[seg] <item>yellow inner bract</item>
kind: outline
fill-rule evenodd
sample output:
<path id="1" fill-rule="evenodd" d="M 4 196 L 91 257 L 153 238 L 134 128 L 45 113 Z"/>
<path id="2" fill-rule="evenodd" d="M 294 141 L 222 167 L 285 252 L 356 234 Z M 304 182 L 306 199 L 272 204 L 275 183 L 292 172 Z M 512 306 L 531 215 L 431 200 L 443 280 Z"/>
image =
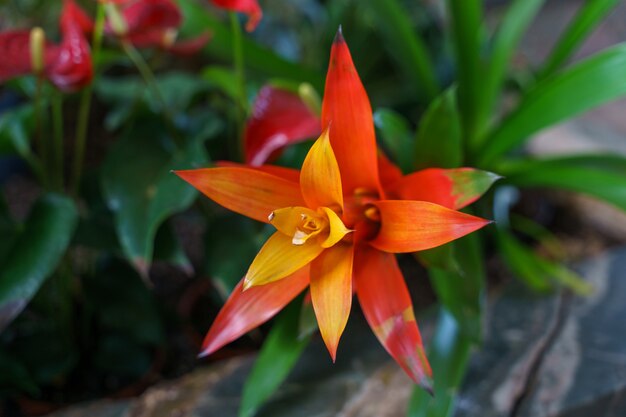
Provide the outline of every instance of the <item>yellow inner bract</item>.
<path id="1" fill-rule="evenodd" d="M 292 238 L 292 245 L 302 245 L 311 238 L 318 237 L 320 246 L 327 248 L 332 246 L 341 240 L 346 234 L 350 232 L 345 226 L 337 214 L 332 210 L 326 207 L 321 207 L 317 211 L 304 207 L 289 207 L 273 211 L 268 218 L 271 224 L 280 232 Z"/>

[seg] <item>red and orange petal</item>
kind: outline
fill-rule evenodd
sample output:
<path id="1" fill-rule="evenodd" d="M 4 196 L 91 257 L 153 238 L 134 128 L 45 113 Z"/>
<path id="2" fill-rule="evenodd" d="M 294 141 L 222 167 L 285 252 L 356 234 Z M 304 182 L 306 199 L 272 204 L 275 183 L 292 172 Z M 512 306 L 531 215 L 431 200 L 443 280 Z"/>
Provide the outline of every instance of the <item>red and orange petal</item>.
<path id="1" fill-rule="evenodd" d="M 347 323 L 351 308 L 352 300 L 352 274 L 354 247 L 349 244 L 338 244 L 326 250 L 311 263 L 310 292 L 315 313 L 322 337 L 334 363 L 336 357 L 338 343 Z"/>
<path id="2" fill-rule="evenodd" d="M 265 172 L 250 168 L 234 167 L 225 167 L 178 171 L 174 172 L 179 176 L 215 202 L 230 210 L 262 222 L 268 222 L 268 217 L 272 211 L 280 208 L 292 206 L 304 206 L 305 203 L 301 196 L 299 184 Z"/>
<path id="3" fill-rule="evenodd" d="M 380 228 L 375 238 L 369 242 L 374 247 L 382 251 L 396 253 L 414 252 L 429 249 L 442 245 L 479 229 L 490 223 L 490 221 L 425 201 L 386 200 L 374 203 L 380 214 Z"/>
<path id="4" fill-rule="evenodd" d="M 429 168 L 408 175 L 393 184 L 389 190 L 389 195 L 404 200 L 414 200 L 427 201 L 441 205 L 451 209 L 458 210 L 474 202 L 484 194 L 499 177 L 495 174 L 485 171 L 469 168 L 446 169 L 436 168 Z"/>
<path id="5" fill-rule="evenodd" d="M 339 167 L 329 140 L 327 128 L 310 149 L 303 163 L 300 175 L 300 182 L 302 195 L 310 208 L 316 209 L 320 207 L 329 207 L 334 209 L 341 213 L 343 210 L 343 198 L 341 178 Z"/>
<path id="6" fill-rule="evenodd" d="M 274 165 L 269 165 L 251 166 L 230 161 L 218 161 L 215 163 L 217 167 L 238 167 L 257 170 L 280 177 L 291 182 L 300 183 L 300 171 L 296 169 L 292 168 L 283 167 Z"/>
<path id="7" fill-rule="evenodd" d="M 127 25 L 128 35 L 130 36 L 137 33 L 159 29 L 178 28 L 182 22 L 182 14 L 177 4 L 171 0 L 138 0 L 130 4 L 122 9 L 122 15 Z"/>
<path id="8" fill-rule="evenodd" d="M 262 18 L 262 11 L 257 0 L 212 0 L 213 4 L 219 7 L 236 12 L 244 13 L 248 16 L 248 20 L 246 24 L 246 29 L 249 33 L 254 30 Z"/>
<path id="9" fill-rule="evenodd" d="M 201 51 L 207 44 L 212 38 L 212 34 L 208 32 L 205 32 L 193 38 L 178 40 L 174 44 L 165 46 L 165 50 L 176 55 L 183 56 L 188 56 L 193 55 Z"/>
<path id="10" fill-rule="evenodd" d="M 204 340 L 200 356 L 207 356 L 256 327 L 269 320 L 306 288 L 309 283 L 309 271 L 307 267 L 298 271 L 282 280 L 262 286 L 256 287 L 243 291 L 243 279 L 235 288 L 216 318 Z"/>
<path id="11" fill-rule="evenodd" d="M 388 352 L 412 379 L 428 391 L 432 393 L 432 372 L 426 357 L 421 337 L 414 314 L 411 300 L 405 282 L 394 255 L 378 251 L 363 245 L 356 248 L 354 264 L 354 273 L 357 296 L 365 317 L 378 339 Z"/>
<path id="12" fill-rule="evenodd" d="M 279 150 L 285 146 L 297 143 L 307 139 L 319 136 L 321 129 L 321 121 L 306 105 L 297 94 L 277 87 L 266 85 L 259 92 L 254 102 L 251 116 L 246 125 L 244 135 L 244 144 L 245 158 L 247 163 L 254 166 L 259 166 L 272 160 L 279 155 Z"/>
<path id="13" fill-rule="evenodd" d="M 338 162 L 341 174 L 344 194 L 352 194 L 356 188 L 367 189 L 373 191 L 380 191 L 378 172 L 377 151 L 371 106 L 367 95 L 352 60 L 350 52 L 340 29 L 332 46 L 322 106 L 322 124 L 324 128 L 330 126 L 329 131 L 331 144 Z"/>

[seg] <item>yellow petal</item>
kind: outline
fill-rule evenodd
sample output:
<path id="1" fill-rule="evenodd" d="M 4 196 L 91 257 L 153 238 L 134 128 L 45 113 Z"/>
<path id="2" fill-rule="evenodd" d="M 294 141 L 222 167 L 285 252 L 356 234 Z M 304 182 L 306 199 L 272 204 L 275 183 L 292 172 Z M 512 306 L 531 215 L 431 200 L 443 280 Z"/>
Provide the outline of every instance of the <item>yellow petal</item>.
<path id="1" fill-rule="evenodd" d="M 286 235 L 281 232 L 275 232 L 268 240 L 254 259 L 245 277 L 244 286 L 244 290 L 253 286 L 265 284 L 279 280 L 293 273 L 308 264 L 320 254 L 325 249 L 318 244 L 316 239 L 311 240 L 299 245 L 293 245 L 291 237 Z"/>
<path id="2" fill-rule="evenodd" d="M 301 245 L 309 239 L 317 235 L 324 230 L 328 228 L 328 220 L 323 216 L 308 208 L 302 207 L 288 207 L 273 211 L 268 218 L 270 222 L 277 230 L 286 235 L 292 237 L 292 243 L 296 245 Z"/>
<path id="3" fill-rule="evenodd" d="M 332 210 L 326 207 L 322 207 L 321 210 L 326 214 L 329 224 L 329 232 L 328 237 L 321 243 L 321 247 L 328 248 L 334 245 L 340 241 L 347 233 L 352 232 L 343 223 L 337 214 Z"/>
<path id="4" fill-rule="evenodd" d="M 334 361 L 339 340 L 346 326 L 351 307 L 352 297 L 352 277 L 353 255 L 353 244 L 339 244 L 326 250 L 312 262 L 311 267 L 310 287 L 313 306 L 322 337 Z"/>
<path id="5" fill-rule="evenodd" d="M 309 151 L 303 164 L 300 176 L 300 184 L 303 197 L 307 204 L 310 208 L 327 207 L 337 208 L 343 211 L 343 200 L 341 178 L 339 168 L 329 140 L 327 129 L 314 144 Z"/>

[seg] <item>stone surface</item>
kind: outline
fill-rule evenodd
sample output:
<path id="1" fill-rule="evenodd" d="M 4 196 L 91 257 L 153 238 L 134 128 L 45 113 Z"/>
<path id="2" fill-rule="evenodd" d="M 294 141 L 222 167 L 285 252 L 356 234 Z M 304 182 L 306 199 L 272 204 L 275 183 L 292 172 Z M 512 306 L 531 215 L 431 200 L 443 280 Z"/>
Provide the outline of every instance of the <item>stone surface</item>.
<path id="1" fill-rule="evenodd" d="M 623 299 L 626 294 L 626 248 L 598 257 L 580 265 L 579 271 L 595 288 L 594 294 L 586 297 L 577 297 L 565 292 L 552 297 L 538 298 L 517 290 L 504 292 L 491 304 L 487 340 L 482 350 L 474 356 L 457 405 L 456 416 L 479 417 L 536 417 L 623 416 L 626 409 L 626 306 Z"/>

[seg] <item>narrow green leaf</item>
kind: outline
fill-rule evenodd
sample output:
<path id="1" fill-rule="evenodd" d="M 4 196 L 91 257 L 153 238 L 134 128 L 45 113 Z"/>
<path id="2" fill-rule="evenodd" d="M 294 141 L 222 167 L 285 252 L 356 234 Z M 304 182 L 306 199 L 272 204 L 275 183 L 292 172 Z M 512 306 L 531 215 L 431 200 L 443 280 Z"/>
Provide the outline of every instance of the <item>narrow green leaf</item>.
<path id="1" fill-rule="evenodd" d="M 493 39 L 492 50 L 482 85 L 478 113 L 478 122 L 480 133 L 485 130 L 506 76 L 509 64 L 519 42 L 529 25 L 543 4 L 545 0 L 515 0 L 509 7 Z"/>
<path id="2" fill-rule="evenodd" d="M 183 11 L 185 18 L 184 26 L 181 31 L 181 38 L 188 35 L 190 37 L 208 30 L 212 35 L 212 39 L 205 48 L 208 53 L 215 57 L 233 62 L 233 35 L 230 30 L 229 25 L 222 22 L 203 4 L 194 0 L 181 0 L 179 3 Z M 322 72 L 285 60 L 273 52 L 257 44 L 247 36 L 243 40 L 243 47 L 245 59 L 245 65 L 249 68 L 257 71 L 269 77 L 277 77 L 295 80 L 299 82 L 308 82 L 321 91 L 324 85 L 324 76 Z"/>
<path id="3" fill-rule="evenodd" d="M 409 403 L 407 417 L 447 417 L 452 415 L 456 399 L 456 394 L 466 372 L 470 356 L 472 343 L 464 333 L 452 314 L 441 308 L 439 319 L 432 341 L 428 349 L 428 357 L 433 370 L 434 388 L 434 396 L 429 395 L 419 387 L 415 387 Z"/>
<path id="4" fill-rule="evenodd" d="M 204 69 L 201 76 L 213 86 L 220 90 L 233 100 L 238 100 L 238 94 L 236 77 L 233 71 L 231 70 L 215 66 L 211 66 Z"/>
<path id="5" fill-rule="evenodd" d="M 518 146 L 540 130 L 615 99 L 626 93 L 626 44 L 621 44 L 598 53 L 572 67 L 537 84 L 522 100 L 516 109 L 501 124 L 489 138 L 486 144 L 477 157 L 477 166 L 485 168 L 497 161 L 498 157 Z"/>
<path id="6" fill-rule="evenodd" d="M 531 249 L 520 242 L 511 234 L 502 229 L 497 230 L 498 245 L 504 260 L 514 274 L 531 288 L 537 291 L 544 292 L 551 290 L 556 282 L 568 287 L 575 292 L 581 294 L 588 294 L 592 291 L 592 287 L 576 274 L 561 265 L 545 259 L 534 253 Z"/>
<path id="7" fill-rule="evenodd" d="M 458 85 L 459 108 L 462 119 L 464 137 L 471 142 L 477 131 L 477 116 L 478 104 L 483 77 L 480 55 L 482 47 L 483 27 L 483 8 L 481 0 L 447 0 L 447 6 L 450 17 L 453 45 L 455 54 Z"/>
<path id="8" fill-rule="evenodd" d="M 385 147 L 390 153 L 393 160 L 401 169 L 405 173 L 411 172 L 413 167 L 412 153 L 413 145 L 412 134 L 409 123 L 402 115 L 390 109 L 381 108 L 376 110 L 374 114 L 374 122 L 380 133 L 380 137 Z"/>
<path id="9" fill-rule="evenodd" d="M 451 247 L 452 255 L 448 258 L 450 263 L 448 267 L 443 268 L 439 267 L 432 268 L 428 270 L 431 283 L 439 301 L 455 318 L 466 337 L 479 344 L 482 338 L 482 311 L 484 303 L 486 281 L 480 240 L 477 235 L 472 234 L 447 245 Z"/>
<path id="10" fill-rule="evenodd" d="M 175 169 L 186 169 L 208 165 L 208 159 L 201 141 L 185 143 L 185 149 L 176 149 L 158 119 L 138 119 L 116 143 L 107 156 L 102 169 L 102 180 L 103 190 L 108 206 L 114 214 L 116 230 L 125 255 L 130 262 L 145 276 L 152 260 L 155 235 L 161 223 L 171 215 L 188 207 L 194 200 L 197 194 L 195 190 L 170 172 Z"/>
<path id="11" fill-rule="evenodd" d="M 422 118 L 418 129 L 414 152 L 415 158 L 415 168 L 420 169 L 431 167 L 452 168 L 459 167 L 463 162 L 463 152 L 461 120 L 457 106 L 455 89 L 449 89 L 442 94 L 433 101 Z"/>
<path id="12" fill-rule="evenodd" d="M 545 63 L 543 68 L 540 73 L 540 78 L 544 78 L 551 75 L 559 69 L 568 60 L 596 26 L 613 8 L 619 4 L 620 0 L 588 0 L 582 7 L 564 32 L 563 32 Z"/>
<path id="13" fill-rule="evenodd" d="M 521 187 L 542 187 L 559 188 L 583 193 L 603 200 L 616 206 L 621 209 L 626 211 L 626 158 L 612 155 L 598 156 L 579 156 L 519 161 L 513 164 L 502 165 L 502 171 L 506 177 L 506 182 Z"/>
<path id="14" fill-rule="evenodd" d="M 56 194 L 46 194 L 38 200 L 28 217 L 23 230 L 16 239 L 0 267 L 0 331 L 4 329 L 24 308 L 46 279 L 53 273 L 64 254 L 73 234 L 77 221 L 78 215 L 72 200 Z"/>
<path id="15" fill-rule="evenodd" d="M 377 23 L 376 27 L 380 28 L 384 36 L 390 52 L 409 80 L 411 80 L 416 90 L 424 93 L 427 99 L 433 99 L 438 93 L 440 88 L 436 77 L 436 73 L 425 43 L 419 35 L 413 30 L 411 21 L 406 11 L 402 8 L 397 0 L 376 0 L 365 3 L 373 9 Z"/>
<path id="16" fill-rule="evenodd" d="M 287 307 L 277 318 L 261 350 L 254 366 L 244 386 L 239 413 L 239 417 L 251 417 L 271 396 L 285 379 L 296 363 L 301 354 L 310 341 L 310 337 L 298 338 L 299 311 L 302 299 L 298 298 Z"/>

